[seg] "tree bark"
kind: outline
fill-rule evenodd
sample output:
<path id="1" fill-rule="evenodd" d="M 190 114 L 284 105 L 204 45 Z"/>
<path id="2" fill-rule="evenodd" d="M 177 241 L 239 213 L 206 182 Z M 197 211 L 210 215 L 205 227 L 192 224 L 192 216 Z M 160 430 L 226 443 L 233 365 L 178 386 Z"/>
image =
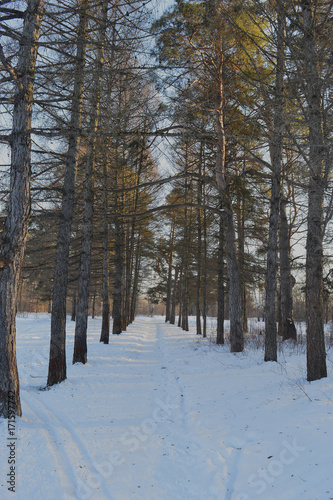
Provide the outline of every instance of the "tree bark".
<path id="1" fill-rule="evenodd" d="M 188 281 L 189 263 L 189 245 L 188 241 L 189 237 L 188 216 L 188 211 L 186 206 L 185 208 L 184 233 L 183 259 L 183 283 L 181 299 L 182 303 L 182 309 L 181 324 L 182 330 L 187 331 L 189 330 L 188 320 L 189 308 L 189 285 Z M 185 199 L 187 199 L 187 179 L 185 179 Z"/>
<path id="2" fill-rule="evenodd" d="M 86 52 L 88 29 L 88 11 L 91 0 L 83 0 L 81 5 L 77 39 L 77 50 L 75 76 L 72 103 L 71 119 L 69 133 L 69 144 L 66 159 L 61 212 L 59 222 L 54 275 L 51 323 L 50 353 L 47 385 L 51 386 L 61 382 L 66 379 L 66 304 L 68 277 L 69 254 L 74 204 L 76 171 L 78 159 L 82 109 Z"/>
<path id="3" fill-rule="evenodd" d="M 302 7 L 304 30 L 304 63 L 306 87 L 306 97 L 308 106 L 309 164 L 310 174 L 308 196 L 308 224 L 306 250 L 306 318 L 307 340 L 307 381 L 313 381 L 327 376 L 326 357 L 324 333 L 323 300 L 323 212 L 324 190 L 324 176 L 326 153 L 323 131 L 323 117 L 321 97 L 322 93 L 322 82 L 319 74 L 316 47 L 316 27 L 314 23 L 314 14 L 311 0 L 303 0 Z"/>
<path id="4" fill-rule="evenodd" d="M 284 64 L 285 52 L 285 16 L 283 6 L 281 0 L 277 0 L 277 53 L 276 68 L 274 114 L 274 120 L 271 146 L 270 148 L 272 160 L 272 181 L 270 207 L 270 218 L 268 244 L 266 284 L 265 315 L 265 350 L 264 361 L 277 361 L 277 340 L 276 317 L 276 304 L 277 282 L 276 273 L 278 260 L 277 257 L 279 218 L 280 208 L 282 161 L 283 135 L 284 122 L 283 117 L 284 102 L 283 95 Z"/>
<path id="5" fill-rule="evenodd" d="M 217 323 L 217 337 L 216 344 L 224 344 L 224 281 L 224 239 L 223 222 L 222 217 L 220 217 L 219 230 L 219 235 L 218 258 L 218 285 L 217 296 L 218 300 Z"/>
<path id="6" fill-rule="evenodd" d="M 237 196 L 237 213 L 238 253 L 238 258 L 240 274 L 240 281 L 242 301 L 242 319 L 243 329 L 244 333 L 248 331 L 246 304 L 246 291 L 245 268 L 245 216 L 244 199 L 244 195 L 240 189 L 238 189 Z M 241 174 L 243 179 L 245 173 L 245 167 Z"/>
<path id="7" fill-rule="evenodd" d="M 11 143 L 10 194 L 7 214 L 2 235 L 1 261 L 3 266 L 0 271 L 0 416 L 7 418 L 17 415 L 22 416 L 16 356 L 16 317 L 19 283 L 28 229 L 31 205 L 30 196 L 30 184 L 31 168 L 30 164 L 31 144 L 31 130 L 33 97 L 39 36 L 44 8 L 44 0 L 29 0 L 25 14 L 17 65 L 15 72 L 17 74 L 16 89 L 14 100 L 13 121 Z"/>
<path id="8" fill-rule="evenodd" d="M 178 323 L 178 327 L 181 327 L 182 323 L 182 312 L 183 302 L 182 298 L 183 290 L 183 263 L 182 261 L 181 266 L 179 272 L 179 278 L 177 290 L 178 300 L 179 306 Z"/>
<path id="9" fill-rule="evenodd" d="M 74 321 L 75 323 L 76 317 L 76 304 L 77 300 L 76 293 L 74 293 L 72 299 L 72 306 L 71 321 Z"/>
<path id="10" fill-rule="evenodd" d="M 115 278 L 113 300 L 113 309 L 112 313 L 113 319 L 113 334 L 121 334 L 123 325 L 122 322 L 122 304 L 123 272 L 123 224 L 119 217 L 118 218 L 116 213 L 114 226 L 115 226 L 114 238 L 115 252 Z"/>
<path id="11" fill-rule="evenodd" d="M 280 329 L 280 335 L 282 336 L 282 340 L 286 340 L 290 339 L 296 341 L 297 339 L 297 334 L 293 318 L 292 280 L 290 266 L 290 252 L 289 227 L 286 212 L 286 201 L 282 196 L 280 206 L 280 222 L 279 239 L 280 261 L 280 281 L 281 283 L 280 288 L 281 300 L 280 304 L 281 308 Z"/>
<path id="12" fill-rule="evenodd" d="M 203 262 L 203 286 L 202 307 L 202 311 L 203 325 L 202 332 L 203 338 L 207 338 L 207 217 L 206 210 L 204 207 L 203 212 L 203 255 L 204 253 Z M 203 203 L 205 207 L 206 201 L 205 189 L 203 192 Z"/>
<path id="13" fill-rule="evenodd" d="M 107 215 L 108 203 L 108 191 L 107 187 L 108 171 L 108 159 L 106 154 L 103 163 L 103 181 L 104 185 L 103 192 L 103 203 L 104 207 L 103 218 L 103 228 L 102 247 L 103 251 L 102 270 L 102 323 L 100 341 L 105 344 L 109 344 L 110 326 L 110 308 L 109 285 L 109 244 L 108 221 Z"/>
<path id="14" fill-rule="evenodd" d="M 226 142 L 224 123 L 224 93 L 222 71 L 223 65 L 222 42 L 222 27 L 219 28 L 219 39 L 217 58 L 216 99 L 216 107 L 215 111 L 216 117 L 217 146 L 216 163 L 216 180 L 221 199 L 222 210 L 221 215 L 223 220 L 224 228 L 227 270 L 229 281 L 229 298 L 230 320 L 230 336 L 231 352 L 241 352 L 244 347 L 244 343 L 242 321 L 242 304 L 239 267 L 237 257 L 236 242 L 232 204 L 229 191 L 225 154 Z"/>
<path id="15" fill-rule="evenodd" d="M 165 322 L 170 322 L 171 310 L 171 304 L 172 282 L 172 275 L 173 263 L 174 241 L 175 225 L 173 221 L 172 224 L 170 238 L 169 250 L 168 267 L 167 289 L 166 306 L 166 315 Z"/>
<path id="16" fill-rule="evenodd" d="M 134 274 L 131 301 L 131 305 L 130 320 L 131 324 L 134 321 L 135 317 L 136 305 L 139 286 L 140 269 L 141 259 L 141 254 L 140 250 L 141 246 L 141 238 L 140 229 L 137 238 L 137 240 L 135 258 Z"/>
<path id="17" fill-rule="evenodd" d="M 93 88 L 92 103 L 90 126 L 89 128 L 91 135 L 88 142 L 85 172 L 84 212 L 83 217 L 83 232 L 78 290 L 77 312 L 74 345 L 73 364 L 79 362 L 85 364 L 87 360 L 87 333 L 91 261 L 91 256 L 93 232 L 94 199 L 95 185 L 96 142 L 100 111 L 100 96 L 101 90 L 102 72 L 104 60 L 104 46 L 106 33 L 107 13 L 108 9 L 106 1 L 101 3 L 98 31 L 98 41 L 97 57 L 95 71 L 95 84 Z"/>
<path id="18" fill-rule="evenodd" d="M 172 295 L 171 305 L 170 324 L 175 324 L 176 309 L 177 299 L 178 279 L 178 277 L 179 269 L 177 265 L 175 268 L 174 281 Z"/>
<path id="19" fill-rule="evenodd" d="M 199 170 L 199 176 L 197 184 L 197 201 L 198 205 L 197 216 L 197 268 L 196 293 L 196 332 L 198 335 L 202 335 L 201 320 L 201 295 L 202 253 L 202 222 L 201 211 L 200 207 L 202 203 L 202 193 L 203 183 L 201 177 L 202 174 L 201 169 L 203 154 L 203 148 L 201 143 L 200 147 Z"/>

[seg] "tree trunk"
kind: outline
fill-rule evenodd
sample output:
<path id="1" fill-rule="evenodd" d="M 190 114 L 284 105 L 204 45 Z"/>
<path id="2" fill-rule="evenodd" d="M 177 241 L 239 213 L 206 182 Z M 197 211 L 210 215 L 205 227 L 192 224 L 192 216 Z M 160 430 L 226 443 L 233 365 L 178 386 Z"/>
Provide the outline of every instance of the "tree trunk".
<path id="1" fill-rule="evenodd" d="M 202 193 L 201 165 L 202 159 L 202 144 L 200 148 L 199 172 L 199 176 L 197 190 L 197 202 L 199 207 L 197 211 L 197 269 L 196 292 L 196 332 L 198 335 L 202 335 L 201 322 L 201 310 L 200 306 L 201 298 L 201 283 L 202 251 L 202 226 L 201 215 Z"/>
<path id="2" fill-rule="evenodd" d="M 226 167 L 225 155 L 226 141 L 224 125 L 224 93 L 222 71 L 223 65 L 222 42 L 222 29 L 220 26 L 219 33 L 220 42 L 218 45 L 218 52 L 216 88 L 216 107 L 215 111 L 216 117 L 217 146 L 216 163 L 216 180 L 221 199 L 222 211 L 222 216 L 224 227 L 227 269 L 229 281 L 229 298 L 230 320 L 230 336 L 231 352 L 241 352 L 244 347 L 242 320 L 242 304 L 239 267 L 237 257 L 236 243 L 232 203 L 230 197 Z"/>
<path id="3" fill-rule="evenodd" d="M 204 256 L 203 261 L 203 290 L 202 311 L 203 323 L 203 327 L 202 334 L 205 339 L 207 335 L 207 219 L 206 210 L 204 207 L 203 211 L 203 246 L 204 244 L 203 252 Z M 203 193 L 203 199 L 204 205 L 205 207 L 206 203 L 205 189 Z"/>
<path id="4" fill-rule="evenodd" d="M 281 327 L 279 332 L 282 337 L 282 340 L 286 340 L 291 339 L 295 341 L 297 340 L 297 335 L 295 325 L 293 319 L 293 308 L 292 285 L 290 266 L 290 252 L 289 229 L 286 211 L 286 200 L 282 198 L 280 206 L 280 224 L 279 239 L 280 261 L 280 279 L 281 283 L 280 287 L 281 299 L 281 316 L 280 323 Z"/>
<path id="5" fill-rule="evenodd" d="M 102 247 L 103 251 L 102 270 L 102 323 L 100 341 L 105 344 L 109 344 L 110 326 L 110 309 L 109 286 L 109 247 L 108 220 L 107 216 L 108 202 L 108 190 L 107 186 L 108 172 L 108 159 L 106 153 L 103 163 L 103 203 L 104 207 L 103 218 L 103 228 Z"/>
<path id="6" fill-rule="evenodd" d="M 109 344 L 110 326 L 110 310 L 109 287 L 109 277 L 108 254 L 108 239 L 107 234 L 104 234 L 103 239 L 103 252 L 102 275 L 102 304 L 103 302 L 102 311 L 102 323 L 100 341 L 105 344 Z"/>
<path id="7" fill-rule="evenodd" d="M 141 241 L 141 237 L 140 230 L 137 239 L 135 262 L 133 282 L 131 302 L 131 307 L 130 320 L 131 324 L 134 321 L 135 317 L 136 305 L 139 285 L 140 267 L 140 253 Z"/>
<path id="8" fill-rule="evenodd" d="M 224 344 L 224 239 L 223 222 L 222 217 L 220 217 L 219 230 L 219 235 L 218 258 L 218 285 L 217 296 L 218 300 L 217 323 L 217 337 L 216 344 Z"/>
<path id="9" fill-rule="evenodd" d="M 66 379 L 66 303 L 68 276 L 69 254 L 74 203 L 76 171 L 79 152 L 79 145 L 82 109 L 87 38 L 88 34 L 88 11 L 90 0 L 83 0 L 81 8 L 77 39 L 77 50 L 75 76 L 72 103 L 71 119 L 69 133 L 69 142 L 66 160 L 61 213 L 59 218 L 59 222 L 54 275 L 51 326 L 50 353 L 47 385 L 51 386 L 61 382 Z"/>
<path id="10" fill-rule="evenodd" d="M 184 214 L 184 239 L 182 255 L 182 267 L 183 271 L 182 276 L 182 293 L 180 296 L 180 300 L 182 304 L 181 312 L 182 310 L 181 319 L 181 327 L 184 331 L 188 331 L 189 297 L 189 275 L 188 277 L 189 269 L 189 224 L 188 209 L 185 205 Z M 185 151 L 185 170 L 188 171 L 188 145 L 186 142 Z M 185 176 L 185 188 L 184 197 L 187 201 L 188 191 L 188 180 Z"/>
<path id="11" fill-rule="evenodd" d="M 185 217 L 184 238 L 183 261 L 183 286 L 181 299 L 182 301 L 182 315 L 181 324 L 182 330 L 187 331 L 189 330 L 188 322 L 189 306 L 189 285 L 188 281 L 189 261 L 188 255 L 189 251 L 188 238 L 188 212 L 186 207 L 185 209 Z M 185 192 L 185 200 L 187 197 L 187 185 L 186 183 Z"/>
<path id="12" fill-rule="evenodd" d="M 123 287 L 123 315 L 122 313 L 123 321 L 123 330 L 125 331 L 129 323 L 130 292 L 132 280 L 132 247 L 131 230 L 135 226 L 134 217 L 131 224 L 131 227 L 128 223 L 126 226 L 126 233 L 124 230 L 124 264 Z M 133 210 L 135 213 L 135 209 L 133 206 Z"/>
<path id="13" fill-rule="evenodd" d="M 177 299 L 178 276 L 179 270 L 178 266 L 175 267 L 174 281 L 172 295 L 171 305 L 170 324 L 175 324 L 176 309 Z"/>
<path id="14" fill-rule="evenodd" d="M 245 271 L 245 220 L 244 199 L 244 195 L 240 189 L 238 189 L 237 194 L 237 217 L 238 249 L 238 257 L 240 277 L 240 281 L 242 301 L 242 317 L 243 331 L 248 332 L 247 320 L 246 307 L 246 294 Z M 241 174 L 242 178 L 244 175 L 242 172 Z M 245 171 L 245 168 L 242 170 Z"/>
<path id="15" fill-rule="evenodd" d="M 165 322 L 169 322 L 170 321 L 171 309 L 171 303 L 172 281 L 172 277 L 173 261 L 174 243 L 174 239 L 175 225 L 176 224 L 172 223 L 170 239 L 169 251 L 168 268 L 167 288 L 166 307 L 166 315 Z"/>
<path id="16" fill-rule="evenodd" d="M 180 271 L 179 272 L 180 276 L 178 286 L 178 293 L 177 291 L 179 306 L 178 325 L 178 327 L 181 327 L 182 321 L 182 312 L 183 302 L 182 298 L 183 290 L 183 263 L 181 263 Z"/>
<path id="17" fill-rule="evenodd" d="M 0 416 L 8 418 L 15 414 L 22 416 L 16 356 L 16 316 L 20 275 L 22 266 L 30 216 L 30 177 L 31 129 L 33 96 L 40 27 L 43 15 L 44 0 L 29 0 L 25 14 L 16 72 L 17 76 L 17 87 L 14 100 L 13 121 L 11 145 L 10 194 L 8 208 L 8 212 L 1 237 L 1 258 L 2 266 L 0 270 Z"/>
<path id="18" fill-rule="evenodd" d="M 92 299 L 92 303 L 91 316 L 93 320 L 95 318 L 96 308 L 96 292 L 94 291 Z"/>
<path id="19" fill-rule="evenodd" d="M 277 257 L 278 235 L 281 189 L 282 158 L 283 138 L 283 129 L 284 125 L 283 116 L 283 93 L 285 38 L 285 15 L 281 0 L 277 1 L 277 52 L 276 69 L 274 115 L 274 129 L 272 135 L 272 142 L 270 147 L 272 159 L 272 182 L 270 208 L 270 218 L 267 259 L 266 289 L 265 312 L 265 361 L 277 361 L 277 340 L 276 317 L 276 298 L 277 284 L 276 274 L 278 260 Z"/>
<path id="20" fill-rule="evenodd" d="M 72 299 L 72 306 L 71 321 L 74 321 L 75 323 L 76 317 L 76 304 L 77 300 L 76 293 L 74 293 Z"/>
<path id="21" fill-rule="evenodd" d="M 314 21 L 314 14 L 310 0 L 303 0 L 302 6 L 304 29 L 304 63 L 306 86 L 306 95 L 308 107 L 309 147 L 309 164 L 310 174 L 308 196 L 308 224 L 306 250 L 306 317 L 307 339 L 307 381 L 313 381 L 327 376 L 326 358 L 323 319 L 323 212 L 324 190 L 324 170 L 326 155 L 323 132 L 323 119 L 321 98 L 322 92 L 322 83 L 318 70 L 318 61 L 316 52 L 315 39 L 317 31 Z"/>
<path id="22" fill-rule="evenodd" d="M 122 298 L 123 276 L 123 224 L 119 217 L 118 218 L 116 213 L 115 222 L 114 242 L 115 248 L 115 278 L 113 300 L 113 310 L 112 314 L 113 318 L 113 334 L 120 334 L 122 331 Z"/>
<path id="23" fill-rule="evenodd" d="M 104 58 L 104 45 L 106 33 L 107 13 L 107 2 L 102 2 L 98 30 L 98 44 L 97 57 L 95 71 L 95 84 L 93 88 L 91 116 L 90 125 L 89 129 L 91 134 L 88 144 L 86 157 L 85 174 L 84 201 L 83 226 L 83 232 L 78 290 L 77 312 L 74 344 L 73 363 L 81 362 L 85 364 L 87 360 L 87 333 L 91 261 L 91 255 L 93 232 L 93 220 L 94 204 L 95 178 L 96 148 L 96 142 L 100 111 L 100 100 L 102 73 Z"/>

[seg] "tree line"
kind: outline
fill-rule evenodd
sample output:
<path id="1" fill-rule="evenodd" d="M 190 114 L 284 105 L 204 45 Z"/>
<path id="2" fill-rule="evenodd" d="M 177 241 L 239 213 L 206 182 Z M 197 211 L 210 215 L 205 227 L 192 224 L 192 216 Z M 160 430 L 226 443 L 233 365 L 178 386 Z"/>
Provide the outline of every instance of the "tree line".
<path id="1" fill-rule="evenodd" d="M 0 49 L 3 121 L 1 140 L 10 157 L 10 166 L 2 165 L 2 222 L 0 268 L 1 415 L 8 416 L 8 392 L 15 393 L 17 415 L 21 414 L 15 346 L 15 317 L 22 287 L 29 286 L 37 298 L 50 302 L 51 324 L 48 387 L 66 379 L 66 300 L 72 297 L 75 331 L 73 363 L 87 361 L 87 323 L 90 297 L 98 297 L 102 304 L 101 342 L 109 343 L 111 314 L 114 334 L 119 334 L 134 320 L 138 295 L 144 288 L 150 302 L 165 301 L 166 319 L 188 331 L 188 314 L 196 314 L 197 333 L 207 336 L 207 312 L 210 304 L 217 303 L 217 343 L 224 343 L 225 304 L 228 300 L 231 352 L 242 352 L 247 328 L 247 304 L 251 287 L 262 286 L 265 294 L 265 361 L 277 361 L 277 326 L 282 339 L 297 339 L 293 313 L 294 260 L 292 247 L 296 238 L 306 238 L 305 283 L 308 381 L 327 376 L 324 328 L 324 304 L 330 291 L 329 244 L 333 201 L 331 183 L 332 2 L 320 0 L 177 1 L 157 20 L 153 18 L 153 1 L 111 0 L 62 0 L 58 3 L 30 0 L 26 2 L 1 2 L 0 9 L 2 43 Z M 164 177 L 158 169 L 158 157 L 168 152 L 172 173 Z M 152 270 L 155 282 L 146 286 L 145 279 Z"/>

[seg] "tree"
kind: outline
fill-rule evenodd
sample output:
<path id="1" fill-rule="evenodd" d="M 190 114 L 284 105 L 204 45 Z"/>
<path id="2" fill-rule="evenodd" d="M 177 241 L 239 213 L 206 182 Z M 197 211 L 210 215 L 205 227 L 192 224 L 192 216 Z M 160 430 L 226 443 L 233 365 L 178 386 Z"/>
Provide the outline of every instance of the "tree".
<path id="1" fill-rule="evenodd" d="M 18 54 L 17 67 L 13 68 L 5 57 L 1 47 L 0 54 L 2 64 L 14 81 L 15 89 L 12 132 L 10 140 L 11 148 L 10 193 L 8 208 L 8 212 L 1 237 L 0 303 L 0 415 L 8 418 L 13 412 L 20 416 L 22 412 L 20 403 L 19 382 L 16 359 L 16 326 L 15 322 L 17 306 L 19 281 L 22 266 L 30 216 L 30 177 L 31 131 L 34 85 L 40 28 L 43 16 L 44 6 L 44 0 L 29 0 L 24 15 L 24 21 L 20 41 L 20 48 Z"/>
<path id="2" fill-rule="evenodd" d="M 270 206 L 270 218 L 267 259 L 266 293 L 265 308 L 265 361 L 277 361 L 277 341 L 276 318 L 277 264 L 278 235 L 281 194 L 282 157 L 283 147 L 284 109 L 284 97 L 283 93 L 284 79 L 285 39 L 285 14 L 283 4 L 281 0 L 277 0 L 277 32 L 276 36 L 277 40 L 276 66 L 275 73 L 275 90 L 273 110 L 274 121 L 272 135 L 272 140 L 270 145 L 272 166 L 272 182 Z"/>
<path id="3" fill-rule="evenodd" d="M 77 48 L 75 74 L 75 79 L 73 89 L 72 105 L 68 139 L 68 146 L 64 178 L 61 214 L 59 221 L 53 290 L 51 325 L 50 354 L 47 385 L 51 386 L 61 382 L 66 379 L 66 306 L 69 256 L 72 221 L 73 217 L 76 173 L 79 155 L 80 127 L 81 128 L 85 63 L 88 31 L 88 11 L 91 0 L 83 0 L 79 5 L 79 22 L 77 34 Z"/>
<path id="4" fill-rule="evenodd" d="M 331 29 L 327 26 L 328 18 L 327 4 L 320 1 L 303 0 L 301 4 L 302 14 L 302 25 L 303 49 L 302 58 L 305 88 L 305 95 L 308 107 L 307 116 L 309 154 L 308 222 L 306 252 L 306 292 L 307 354 L 307 381 L 313 381 L 327 376 L 325 344 L 323 322 L 323 239 L 324 235 L 323 218 L 323 212 L 324 190 L 327 185 L 328 170 L 330 167 L 329 150 L 324 133 L 325 127 L 324 104 L 325 81 L 319 70 L 320 66 L 319 59 L 321 53 L 320 40 L 321 27 L 325 32 Z"/>
<path id="5" fill-rule="evenodd" d="M 76 321 L 73 358 L 73 363 L 81 362 L 86 364 L 87 358 L 87 332 L 89 292 L 91 265 L 91 254 L 92 248 L 95 181 L 96 155 L 97 130 L 99 123 L 102 75 L 104 59 L 104 47 L 106 35 L 108 8 L 108 1 L 104 1 L 98 9 L 98 12 L 95 18 L 97 25 L 97 51 L 95 63 L 94 76 L 94 86 L 92 92 L 89 132 L 89 137 L 85 161 L 84 211 L 83 216 L 83 234 L 81 248 L 80 270 L 79 277 Z"/>

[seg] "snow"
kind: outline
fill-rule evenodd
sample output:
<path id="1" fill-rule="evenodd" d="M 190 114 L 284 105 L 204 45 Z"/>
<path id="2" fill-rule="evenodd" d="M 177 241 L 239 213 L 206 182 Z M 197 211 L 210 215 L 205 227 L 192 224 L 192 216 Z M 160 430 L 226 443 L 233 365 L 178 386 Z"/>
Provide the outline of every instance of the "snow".
<path id="1" fill-rule="evenodd" d="M 50 322 L 49 315 L 29 315 L 17 318 L 17 350 L 21 389 L 23 417 L 16 420 L 16 461 L 15 494 L 7 490 L 8 456 L 11 447 L 2 446 L 0 452 L 0 499 L 39 500 L 108 499 L 125 500 L 328 500 L 333 497 L 333 405 L 332 352 L 328 352 L 329 377 L 312 383 L 306 381 L 306 362 L 304 349 L 284 345 L 278 363 L 264 363 L 262 349 L 247 348 L 244 353 L 231 354 L 226 346 L 217 346 L 210 338 L 204 339 L 194 334 L 194 320 L 189 333 L 165 323 L 162 317 L 139 317 L 121 336 L 111 336 L 109 346 L 99 343 L 101 318 L 89 319 L 88 336 L 88 364 L 72 366 L 74 323 L 67 321 L 68 366 L 67 381 L 44 391 L 47 376 Z M 0 421 L 1 443 L 8 443 L 7 421 Z"/>

